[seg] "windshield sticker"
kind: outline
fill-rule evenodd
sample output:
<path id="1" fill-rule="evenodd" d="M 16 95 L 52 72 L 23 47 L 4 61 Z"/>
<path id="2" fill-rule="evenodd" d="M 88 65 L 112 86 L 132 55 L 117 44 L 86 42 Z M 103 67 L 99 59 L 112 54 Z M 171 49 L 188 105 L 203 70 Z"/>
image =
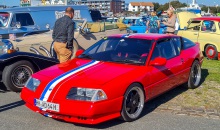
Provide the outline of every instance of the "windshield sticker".
<path id="1" fill-rule="evenodd" d="M 55 11 L 56 20 L 57 19 L 58 19 L 64 16 L 65 15 L 65 11 L 59 12 L 60 11 Z"/>
<path id="2" fill-rule="evenodd" d="M 64 16 L 65 15 L 65 11 L 60 11 L 62 12 L 56 11 L 55 10 L 55 15 L 56 19 L 58 19 Z M 74 13 L 74 18 L 72 19 L 81 19 L 80 10 L 75 10 Z"/>

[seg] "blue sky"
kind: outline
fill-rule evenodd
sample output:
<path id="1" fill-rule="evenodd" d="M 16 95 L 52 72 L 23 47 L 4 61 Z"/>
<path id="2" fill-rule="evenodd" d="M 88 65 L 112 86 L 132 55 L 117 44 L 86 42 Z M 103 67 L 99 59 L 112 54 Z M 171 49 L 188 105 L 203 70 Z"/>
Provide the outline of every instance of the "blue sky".
<path id="1" fill-rule="evenodd" d="M 209 5 L 207 6 L 212 6 L 218 4 L 220 7 L 220 0 L 197 0 L 197 3 L 202 4 Z M 20 0 L 0 0 L 0 4 L 6 4 L 8 6 L 18 6 L 20 2 Z M 126 3 L 133 2 L 138 2 L 136 1 L 143 2 L 158 2 L 162 4 L 163 4 L 169 1 L 170 0 L 125 0 Z M 191 4 L 192 0 L 179 0 L 181 1 L 179 2 L 183 2 L 188 3 L 186 2 L 188 1 L 189 4 L 190 2 Z"/>

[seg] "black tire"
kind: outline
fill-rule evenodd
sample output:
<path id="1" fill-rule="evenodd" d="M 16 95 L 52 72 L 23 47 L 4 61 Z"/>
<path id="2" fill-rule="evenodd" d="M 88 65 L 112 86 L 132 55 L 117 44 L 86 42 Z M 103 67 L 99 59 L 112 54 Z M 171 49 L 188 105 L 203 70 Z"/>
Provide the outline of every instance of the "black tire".
<path id="1" fill-rule="evenodd" d="M 23 88 L 26 82 L 33 73 L 35 72 L 34 67 L 29 61 L 21 60 L 23 61 L 19 61 L 5 67 L 3 71 L 2 78 L 4 84 L 7 88 L 8 89 L 15 92 L 20 92 L 22 88 Z"/>
<path id="2" fill-rule="evenodd" d="M 191 68 L 188 81 L 188 88 L 193 89 L 198 87 L 200 83 L 201 79 L 201 65 L 200 65 L 198 60 L 195 60 L 192 65 Z"/>
<path id="3" fill-rule="evenodd" d="M 218 52 L 215 46 L 213 45 L 207 45 L 205 48 L 205 54 L 207 58 L 211 60 L 215 60 L 218 59 Z"/>
<path id="4" fill-rule="evenodd" d="M 135 84 L 130 85 L 127 90 L 124 96 L 124 98 L 122 106 L 123 106 L 121 112 L 121 119 L 128 122 L 133 121 L 139 118 L 143 110 L 144 106 L 145 99 L 144 92 L 141 85 L 137 83 L 133 83 Z"/>

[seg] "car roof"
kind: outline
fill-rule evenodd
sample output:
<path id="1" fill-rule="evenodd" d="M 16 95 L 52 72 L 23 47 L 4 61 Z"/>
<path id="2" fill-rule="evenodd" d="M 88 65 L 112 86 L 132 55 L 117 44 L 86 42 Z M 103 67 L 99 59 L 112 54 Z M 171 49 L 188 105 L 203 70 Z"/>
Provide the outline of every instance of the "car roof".
<path id="1" fill-rule="evenodd" d="M 141 39 L 152 40 L 157 40 L 163 38 L 177 37 L 181 37 L 180 36 L 169 34 L 171 35 L 167 34 L 158 34 L 148 33 L 150 34 L 142 33 L 135 33 L 133 34 L 117 34 L 109 36 L 109 37 L 124 38 L 122 37 L 129 38 Z"/>
<path id="2" fill-rule="evenodd" d="M 64 12 L 65 8 L 70 7 L 68 6 L 28 6 L 26 7 L 19 7 L 11 8 L 1 9 L 0 12 L 23 12 L 38 11 L 53 11 L 58 10 L 56 11 L 63 10 Z M 75 9 L 73 10 L 88 10 L 88 6 L 86 5 L 69 5 L 73 8 Z"/>
<path id="3" fill-rule="evenodd" d="M 201 17 L 197 18 L 192 18 L 195 20 L 209 20 L 220 21 L 220 17 Z"/>

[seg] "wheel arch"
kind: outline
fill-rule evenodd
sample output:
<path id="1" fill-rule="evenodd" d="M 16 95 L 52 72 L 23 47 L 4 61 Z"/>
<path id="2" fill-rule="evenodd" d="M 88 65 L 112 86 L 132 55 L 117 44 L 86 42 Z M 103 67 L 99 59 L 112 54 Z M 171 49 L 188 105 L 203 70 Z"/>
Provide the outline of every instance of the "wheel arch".
<path id="1" fill-rule="evenodd" d="M 141 87 L 144 93 L 144 97 L 146 101 L 146 93 L 144 87 L 144 85 L 140 82 L 134 82 L 129 85 L 130 86 L 133 84 L 139 84 Z M 123 96 L 124 96 L 126 92 L 129 88 L 129 86 L 125 91 Z"/>
<path id="2" fill-rule="evenodd" d="M 14 58 L 7 60 L 9 61 L 6 61 L 3 69 L 3 71 L 5 67 L 19 61 L 23 61 L 21 60 L 25 61 L 29 61 L 34 67 L 35 71 L 39 71 L 40 69 L 40 67 L 31 59 L 27 57 L 16 57 L 18 58 Z"/>
<path id="3" fill-rule="evenodd" d="M 216 47 L 217 51 L 220 52 L 218 45 L 214 43 L 209 43 L 211 42 L 207 43 L 206 43 L 203 49 L 204 53 L 205 51 L 205 50 L 208 45 L 212 45 Z"/>

